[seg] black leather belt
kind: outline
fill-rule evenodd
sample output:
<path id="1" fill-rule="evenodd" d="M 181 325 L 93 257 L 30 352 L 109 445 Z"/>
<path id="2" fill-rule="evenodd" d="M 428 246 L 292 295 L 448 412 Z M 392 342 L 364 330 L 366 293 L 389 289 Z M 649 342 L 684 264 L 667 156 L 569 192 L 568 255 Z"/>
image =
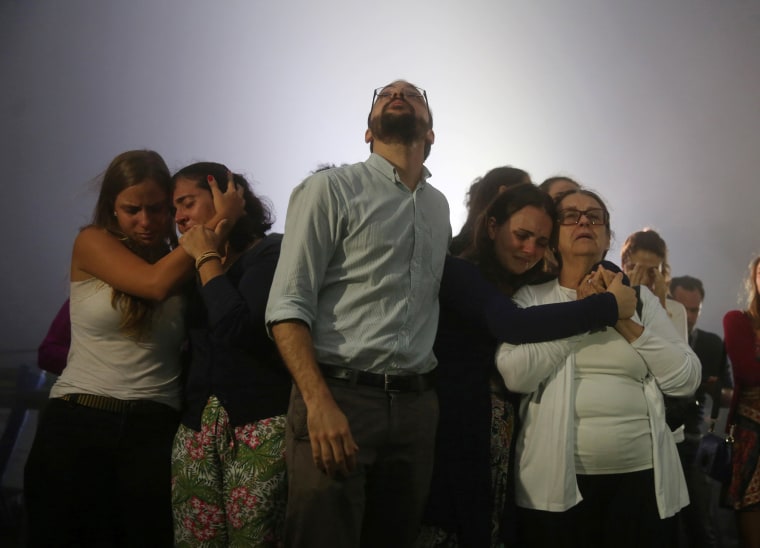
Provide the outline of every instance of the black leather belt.
<path id="1" fill-rule="evenodd" d="M 435 375 L 434 371 L 423 374 L 400 375 L 371 373 L 350 368 L 324 364 L 320 364 L 320 368 L 324 377 L 345 381 L 351 384 L 370 386 L 393 392 L 422 392 L 433 388 Z"/>

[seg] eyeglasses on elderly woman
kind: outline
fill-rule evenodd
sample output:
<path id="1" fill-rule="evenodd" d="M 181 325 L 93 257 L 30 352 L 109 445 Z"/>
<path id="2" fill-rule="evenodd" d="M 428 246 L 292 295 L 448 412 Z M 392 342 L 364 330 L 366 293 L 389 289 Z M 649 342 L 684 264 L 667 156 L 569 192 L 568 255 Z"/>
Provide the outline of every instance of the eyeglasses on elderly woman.
<path id="1" fill-rule="evenodd" d="M 566 226 L 579 224 L 582 217 L 585 216 L 590 225 L 605 225 L 609 219 L 608 213 L 603 208 L 592 208 L 585 210 L 580 210 L 570 208 L 558 211 L 558 221 L 561 225 Z"/>

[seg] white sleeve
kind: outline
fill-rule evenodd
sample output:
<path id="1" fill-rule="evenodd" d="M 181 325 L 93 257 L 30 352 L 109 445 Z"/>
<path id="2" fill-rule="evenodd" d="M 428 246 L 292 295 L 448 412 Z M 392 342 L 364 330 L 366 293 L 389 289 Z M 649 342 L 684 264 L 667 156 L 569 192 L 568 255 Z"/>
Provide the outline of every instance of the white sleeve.
<path id="1" fill-rule="evenodd" d="M 518 393 L 531 393 L 536 391 L 544 381 L 554 374 L 565 364 L 568 357 L 573 353 L 577 343 L 584 335 L 559 340 L 540 343 L 533 343 L 517 345 L 501 344 L 497 351 L 496 360 L 497 367 L 508 389 Z"/>
<path id="2" fill-rule="evenodd" d="M 676 396 L 685 396 L 693 394 L 701 383 L 701 367 L 698 357 L 676 330 L 666 311 L 648 288 L 642 286 L 640 296 L 643 302 L 642 321 L 645 331 L 631 344 L 644 360 L 650 373 L 654 376 L 662 392 L 667 395 Z"/>
<path id="3" fill-rule="evenodd" d="M 569 355 L 573 353 L 576 345 L 586 334 L 553 341 L 515 345 L 504 343 L 497 348 L 496 359 L 497 367 L 508 389 L 518 393 L 531 393 L 536 391 L 543 382 L 559 370 L 565 363 Z M 520 307 L 527 307 L 545 303 L 538 303 L 530 286 L 526 286 L 516 293 L 513 299 Z"/>
<path id="4" fill-rule="evenodd" d="M 688 327 L 685 307 L 681 303 L 670 298 L 666 299 L 666 310 L 668 315 L 676 330 L 683 339 L 688 342 Z"/>

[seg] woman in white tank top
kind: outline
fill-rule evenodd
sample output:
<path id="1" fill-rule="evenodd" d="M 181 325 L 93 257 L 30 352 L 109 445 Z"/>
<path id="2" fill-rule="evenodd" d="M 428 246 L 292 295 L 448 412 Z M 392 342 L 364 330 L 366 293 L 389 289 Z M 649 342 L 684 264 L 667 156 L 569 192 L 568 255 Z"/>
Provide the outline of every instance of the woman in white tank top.
<path id="1" fill-rule="evenodd" d="M 171 249 L 176 240 L 170 210 L 170 173 L 163 159 L 154 151 L 138 150 L 122 153 L 113 160 L 104 174 L 92 224 L 82 229 L 75 241 L 71 266 L 71 345 L 66 368 L 51 390 L 50 400 L 41 417 L 25 471 L 25 491 L 29 528 L 29 546 L 171 546 L 172 540 L 170 493 L 170 452 L 179 417 L 180 385 L 180 352 L 185 336 L 181 287 L 193 271 L 193 259 L 180 248 Z M 223 196 L 214 185 L 217 215 L 208 226 L 223 228 L 222 217 L 237 219 L 242 212 L 242 201 L 233 184 Z"/>

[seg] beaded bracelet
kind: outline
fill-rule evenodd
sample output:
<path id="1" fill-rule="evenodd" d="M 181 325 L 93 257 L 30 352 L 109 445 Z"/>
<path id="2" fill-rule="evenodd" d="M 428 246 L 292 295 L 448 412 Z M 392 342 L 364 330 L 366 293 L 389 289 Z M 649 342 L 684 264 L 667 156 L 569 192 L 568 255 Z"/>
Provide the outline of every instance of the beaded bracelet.
<path id="1" fill-rule="evenodd" d="M 221 257 L 219 253 L 215 251 L 206 251 L 197 257 L 195 263 L 195 267 L 197 271 L 201 266 L 208 261 L 214 259 L 221 261 Z"/>

